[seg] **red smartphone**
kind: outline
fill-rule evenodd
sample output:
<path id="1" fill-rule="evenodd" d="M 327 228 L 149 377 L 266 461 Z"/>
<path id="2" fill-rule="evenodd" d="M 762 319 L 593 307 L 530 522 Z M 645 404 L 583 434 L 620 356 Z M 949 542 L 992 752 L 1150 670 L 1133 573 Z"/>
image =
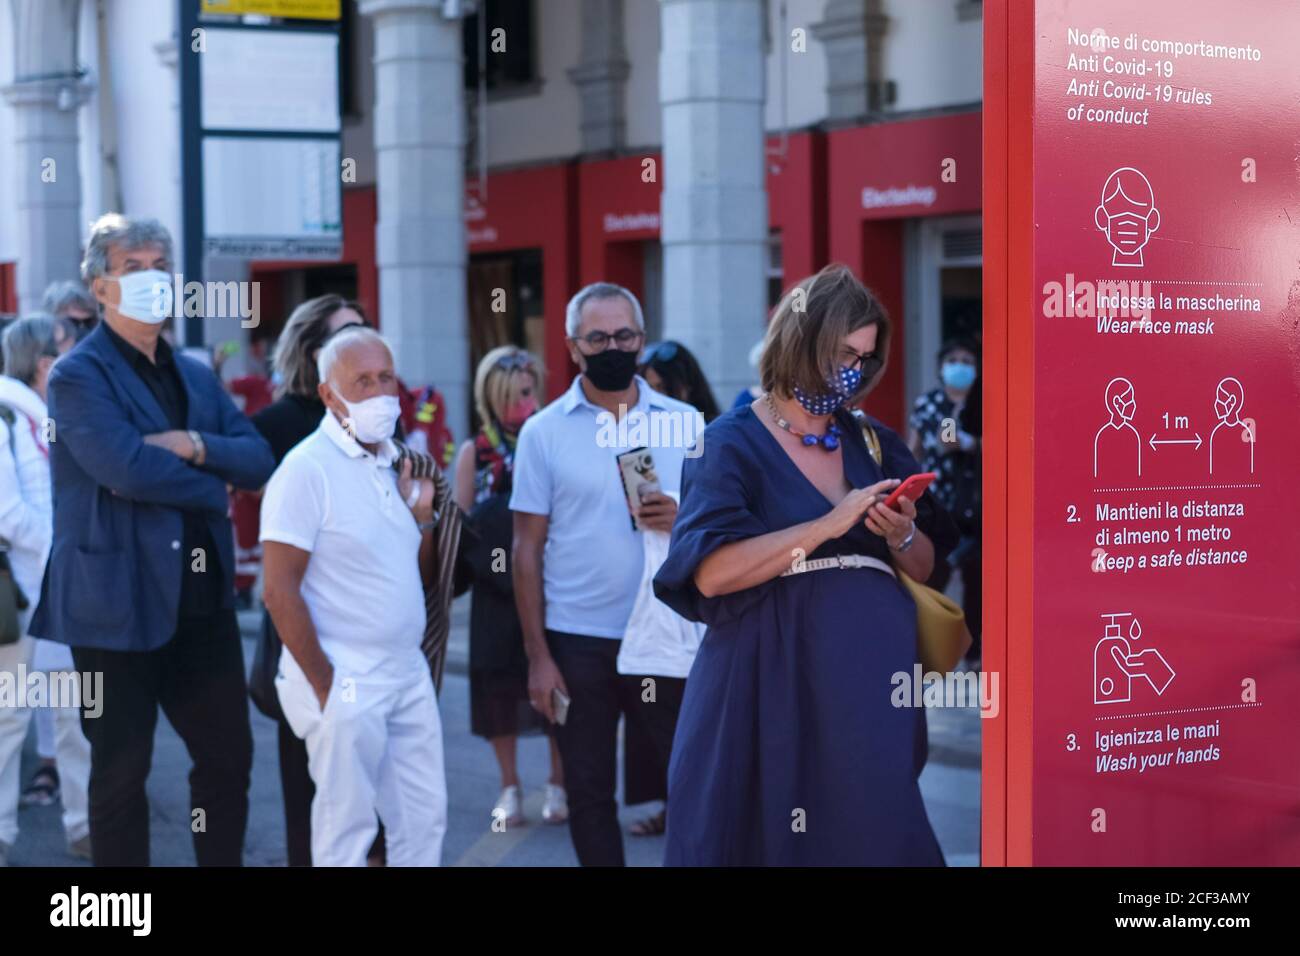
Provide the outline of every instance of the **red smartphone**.
<path id="1" fill-rule="evenodd" d="M 906 497 L 915 503 L 937 476 L 937 472 L 912 474 L 893 490 L 883 503 L 890 508 L 894 508 L 901 497 Z"/>

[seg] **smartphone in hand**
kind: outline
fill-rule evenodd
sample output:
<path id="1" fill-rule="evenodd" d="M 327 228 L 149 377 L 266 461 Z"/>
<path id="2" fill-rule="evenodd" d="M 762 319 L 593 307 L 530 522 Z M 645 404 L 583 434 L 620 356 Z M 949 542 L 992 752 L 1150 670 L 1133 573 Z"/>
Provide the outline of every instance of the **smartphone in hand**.
<path id="1" fill-rule="evenodd" d="M 552 692 L 552 699 L 555 721 L 559 725 L 564 725 L 566 722 L 571 699 L 556 686 Z"/>
<path id="2" fill-rule="evenodd" d="M 928 487 L 937 477 L 937 473 L 920 473 L 910 476 L 897 486 L 883 502 L 886 507 L 894 509 L 900 498 L 905 497 L 914 502 L 918 500 Z"/>

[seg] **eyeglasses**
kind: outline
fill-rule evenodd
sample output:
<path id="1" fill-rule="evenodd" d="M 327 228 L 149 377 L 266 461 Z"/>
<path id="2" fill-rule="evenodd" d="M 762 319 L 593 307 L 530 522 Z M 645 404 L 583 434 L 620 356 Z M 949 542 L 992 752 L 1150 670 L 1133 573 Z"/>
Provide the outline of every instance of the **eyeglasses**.
<path id="1" fill-rule="evenodd" d="M 849 369 L 856 368 L 860 369 L 862 379 L 864 383 L 872 378 L 883 368 L 884 360 L 874 353 L 858 354 L 849 349 L 844 349 L 845 353 L 853 355 L 855 359 L 845 365 Z"/>
<path id="2" fill-rule="evenodd" d="M 644 331 L 624 328 L 611 335 L 602 331 L 594 331 L 584 336 L 579 337 L 573 336 L 570 340 L 584 342 L 593 351 L 604 351 L 612 339 L 621 351 L 631 351 L 635 349 L 637 344 L 644 336 Z"/>
<path id="3" fill-rule="evenodd" d="M 678 356 L 679 344 L 670 340 L 657 343 L 648 347 L 641 361 L 641 365 L 649 365 L 655 362 L 662 362 L 667 363 L 671 362 Z"/>

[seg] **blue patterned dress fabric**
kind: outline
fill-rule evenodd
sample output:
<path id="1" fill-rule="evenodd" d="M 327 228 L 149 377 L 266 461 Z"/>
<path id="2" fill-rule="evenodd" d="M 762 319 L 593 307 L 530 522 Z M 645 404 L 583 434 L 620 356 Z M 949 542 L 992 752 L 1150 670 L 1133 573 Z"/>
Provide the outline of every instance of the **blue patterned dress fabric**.
<path id="1" fill-rule="evenodd" d="M 910 673 L 917 660 L 916 609 L 910 594 L 886 572 L 869 568 L 823 570 L 780 577 L 736 593 L 706 599 L 692 580 L 702 560 L 722 545 L 776 531 L 825 515 L 832 505 L 799 469 L 751 408 L 745 406 L 723 415 L 704 431 L 702 456 L 685 460 L 681 503 L 666 561 L 655 578 L 655 594 L 678 613 L 709 626 L 689 677 L 670 761 L 665 865 L 943 865 L 942 855 L 923 805 L 918 780 L 928 752 L 924 709 L 892 706 L 893 674 Z M 871 457 L 849 413 L 839 410 L 845 477 L 857 489 L 886 477 L 901 478 L 921 470 L 900 438 L 886 426 L 874 423 L 883 447 L 884 473 Z M 809 560 L 841 554 L 864 554 L 890 561 L 886 543 L 861 524 L 805 556 Z M 932 538 L 940 562 L 957 537 L 948 515 L 925 494 L 918 503 L 918 527 Z"/>

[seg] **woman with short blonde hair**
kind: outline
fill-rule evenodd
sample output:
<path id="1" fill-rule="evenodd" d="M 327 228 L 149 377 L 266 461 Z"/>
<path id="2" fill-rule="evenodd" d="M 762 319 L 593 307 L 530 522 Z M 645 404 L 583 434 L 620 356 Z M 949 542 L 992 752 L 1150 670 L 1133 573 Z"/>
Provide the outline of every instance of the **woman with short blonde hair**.
<path id="1" fill-rule="evenodd" d="M 928 493 L 886 505 L 888 492 L 919 468 L 900 437 L 871 418 L 882 452 L 879 465 L 867 447 L 861 423 L 850 411 L 879 382 L 889 344 L 889 321 L 877 298 L 844 266 L 830 266 L 789 291 L 771 319 L 760 363 L 764 396 L 719 418 L 704 431 L 700 455 L 684 462 L 681 502 L 667 559 L 654 580 L 657 596 L 681 615 L 709 625 L 688 680 L 674 742 L 669 778 L 666 865 L 942 865 L 942 857 L 916 784 L 927 753 L 924 713 L 891 703 L 895 674 L 911 675 L 918 660 L 915 603 L 896 577 L 896 568 L 923 582 L 956 538 L 951 521 Z"/>
<path id="2" fill-rule="evenodd" d="M 504 557 L 512 553 L 513 519 L 509 508 L 514 452 L 520 429 L 541 403 L 543 380 L 541 364 L 531 353 L 511 344 L 490 350 L 479 362 L 474 379 L 473 395 L 480 426 L 477 436 L 461 445 L 454 465 L 456 501 L 467 516 L 476 540 L 465 556 L 473 574 L 470 626 L 470 688 L 471 732 L 492 743 L 502 778 L 502 790 L 490 816 L 508 828 L 523 823 L 523 797 L 516 764 L 518 736 L 551 732 L 548 722 L 528 704 L 528 661 L 524 651 L 523 633 L 514 604 L 512 579 Z M 551 776 L 544 790 L 542 817 L 546 823 L 565 823 L 568 813 L 558 749 L 551 737 Z"/>

